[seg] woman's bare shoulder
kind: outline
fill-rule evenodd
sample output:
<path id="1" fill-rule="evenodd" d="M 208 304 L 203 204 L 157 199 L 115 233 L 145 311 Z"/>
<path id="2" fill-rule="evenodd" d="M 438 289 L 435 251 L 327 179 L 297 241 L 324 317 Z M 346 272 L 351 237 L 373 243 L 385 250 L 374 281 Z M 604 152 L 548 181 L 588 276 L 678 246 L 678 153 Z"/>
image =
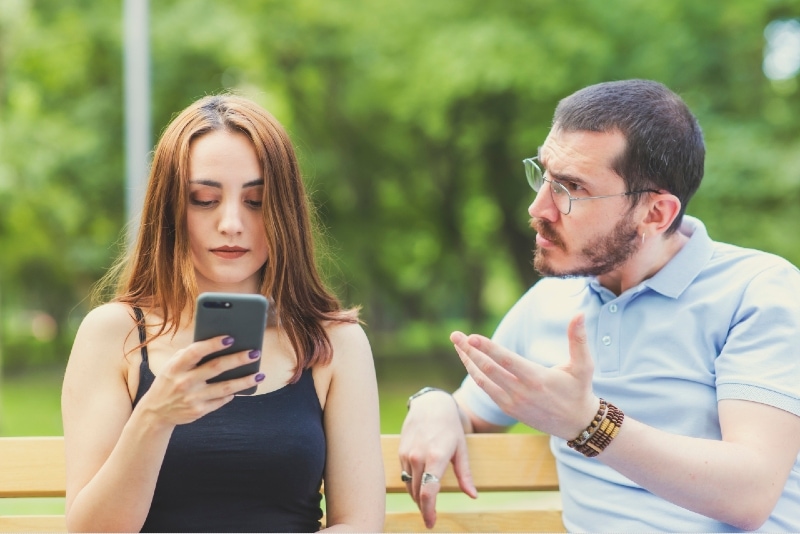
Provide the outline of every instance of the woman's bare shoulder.
<path id="1" fill-rule="evenodd" d="M 81 324 L 81 329 L 85 328 L 91 330 L 99 329 L 114 332 L 123 329 L 128 330 L 136 324 L 136 322 L 133 310 L 130 305 L 116 302 L 110 302 L 99 306 L 91 310 L 84 318 Z"/>
<path id="2" fill-rule="evenodd" d="M 330 339 L 333 350 L 333 362 L 335 367 L 358 365 L 366 360 L 371 361 L 373 357 L 371 347 L 366 333 L 363 327 L 359 323 L 333 322 L 326 325 L 326 331 Z"/>
<path id="3" fill-rule="evenodd" d="M 112 347 L 121 349 L 123 345 L 129 348 L 138 343 L 138 336 L 132 336 L 136 326 L 136 322 L 133 310 L 128 304 L 113 302 L 98 306 L 90 311 L 84 318 L 81 323 L 75 338 L 75 347 L 97 347 L 105 350 Z"/>
<path id="4" fill-rule="evenodd" d="M 332 321 L 325 324 L 325 330 L 335 348 L 339 344 L 354 344 L 368 343 L 366 334 L 362 326 L 358 323 Z"/>

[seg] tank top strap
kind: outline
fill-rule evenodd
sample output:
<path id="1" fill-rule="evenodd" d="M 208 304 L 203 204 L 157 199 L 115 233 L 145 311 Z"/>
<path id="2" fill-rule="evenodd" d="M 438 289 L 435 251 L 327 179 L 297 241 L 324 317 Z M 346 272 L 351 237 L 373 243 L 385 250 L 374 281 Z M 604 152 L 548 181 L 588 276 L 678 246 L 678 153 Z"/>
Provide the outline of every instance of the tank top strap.
<path id="1" fill-rule="evenodd" d="M 148 362 L 148 358 L 147 347 L 145 344 L 147 340 L 144 317 L 142 310 L 138 307 L 134 306 L 133 310 L 136 317 L 140 343 L 142 344 L 141 351 L 142 359 L 145 364 Z"/>
<path id="2" fill-rule="evenodd" d="M 132 405 L 135 407 L 144 394 L 148 391 L 155 378 L 149 368 L 147 346 L 144 344 L 147 340 L 145 325 L 144 315 L 141 309 L 137 307 L 132 307 L 136 318 L 140 342 L 144 345 L 140 349 L 142 360 L 139 366 L 139 382 L 137 386 L 137 392 Z"/>

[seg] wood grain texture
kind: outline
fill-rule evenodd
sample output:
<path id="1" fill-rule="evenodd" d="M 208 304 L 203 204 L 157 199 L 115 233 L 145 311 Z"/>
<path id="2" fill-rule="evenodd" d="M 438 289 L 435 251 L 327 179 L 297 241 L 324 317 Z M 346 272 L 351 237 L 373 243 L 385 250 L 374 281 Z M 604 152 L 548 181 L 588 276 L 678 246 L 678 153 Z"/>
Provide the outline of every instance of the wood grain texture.
<path id="1" fill-rule="evenodd" d="M 473 479 L 480 492 L 517 491 L 533 493 L 558 490 L 558 481 L 554 459 L 549 449 L 549 437 L 538 435 L 496 434 L 466 436 Z M 65 466 L 63 437 L 0 437 L 0 498 L 65 497 Z M 521 509 L 481 509 L 480 502 L 476 500 L 475 505 L 461 511 L 444 510 L 438 514 L 436 527 L 430 531 L 426 529 L 417 511 L 388 512 L 384 528 L 386 532 L 564 532 L 560 507 L 550 501 L 542 508 L 532 504 Z M 15 515 L 0 517 L 0 532 L 62 532 L 67 529 L 64 515 Z M 382 443 L 387 493 L 406 492 L 405 484 L 401 482 L 398 453 L 399 435 L 382 435 Z M 460 492 L 451 466 L 442 478 L 442 492 Z"/>

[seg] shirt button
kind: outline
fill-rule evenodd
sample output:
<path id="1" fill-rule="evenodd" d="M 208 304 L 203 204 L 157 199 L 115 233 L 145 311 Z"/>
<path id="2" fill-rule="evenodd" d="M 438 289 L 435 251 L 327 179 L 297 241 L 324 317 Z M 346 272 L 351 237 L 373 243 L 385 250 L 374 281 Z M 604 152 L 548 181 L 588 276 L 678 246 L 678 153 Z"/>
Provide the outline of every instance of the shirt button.
<path id="1" fill-rule="evenodd" d="M 610 336 L 607 335 L 602 338 L 602 341 L 604 345 L 608 346 L 611 344 L 611 340 L 612 341 Z"/>
<path id="2" fill-rule="evenodd" d="M 617 305 L 615 304 L 611 304 L 609 307 L 609 311 L 612 313 L 616 313 L 618 309 Z"/>

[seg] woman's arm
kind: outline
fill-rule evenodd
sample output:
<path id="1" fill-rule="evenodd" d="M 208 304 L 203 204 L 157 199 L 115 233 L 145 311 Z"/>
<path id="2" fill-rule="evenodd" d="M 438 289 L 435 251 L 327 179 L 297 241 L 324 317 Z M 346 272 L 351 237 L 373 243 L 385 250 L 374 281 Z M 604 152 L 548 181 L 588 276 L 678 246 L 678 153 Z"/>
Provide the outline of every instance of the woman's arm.
<path id="1" fill-rule="evenodd" d="M 110 304 L 93 310 L 84 320 L 79 328 L 67 366 L 62 391 L 62 412 L 65 440 L 67 479 L 66 506 L 67 528 L 72 531 L 139 531 L 148 512 L 160 465 L 172 430 L 169 426 L 156 424 L 143 413 L 132 418 L 132 404 L 126 381 L 126 364 L 124 351 L 135 346 L 134 322 L 124 305 Z"/>
<path id="2" fill-rule="evenodd" d="M 66 370 L 62 392 L 62 410 L 66 455 L 66 512 L 67 528 L 72 531 L 140 531 L 148 513 L 161 464 L 174 426 L 194 420 L 231 400 L 234 393 L 256 382 L 250 377 L 208 385 L 205 381 L 225 370 L 247 362 L 246 352 L 223 357 L 200 367 L 195 364 L 205 355 L 222 347 L 221 337 L 193 344 L 175 354 L 160 371 L 157 380 L 133 411 L 127 379 L 128 359 L 139 360 L 136 351 L 125 356 L 139 342 L 128 306 L 120 304 L 108 304 L 94 310 L 85 318 L 78 331 Z"/>
<path id="3" fill-rule="evenodd" d="M 324 422 L 327 444 L 327 458 L 325 472 L 325 489 L 327 530 L 356 531 L 383 531 L 385 515 L 385 482 L 380 439 L 379 402 L 374 364 L 370 347 L 363 329 L 359 325 L 348 324 L 334 326 L 328 329 L 334 351 L 332 374 L 324 411 Z"/>

